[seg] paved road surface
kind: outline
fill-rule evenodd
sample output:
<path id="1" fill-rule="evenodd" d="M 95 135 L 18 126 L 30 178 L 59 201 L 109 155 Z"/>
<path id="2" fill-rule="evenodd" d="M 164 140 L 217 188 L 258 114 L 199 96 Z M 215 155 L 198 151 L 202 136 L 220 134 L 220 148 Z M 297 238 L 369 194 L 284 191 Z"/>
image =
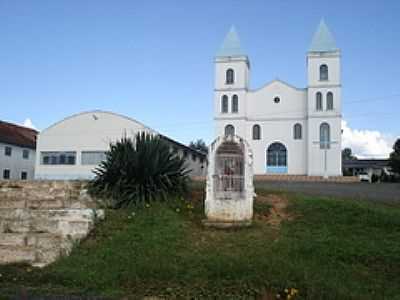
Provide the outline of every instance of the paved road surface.
<path id="1" fill-rule="evenodd" d="M 329 196 L 341 198 L 364 199 L 387 202 L 394 202 L 400 204 L 400 183 L 378 183 L 374 184 L 364 183 L 337 183 L 315 182 L 285 182 L 281 181 L 277 182 L 264 181 L 255 183 L 256 188 L 264 188 L 274 190 L 281 190 L 293 192 L 297 192 L 310 195 Z"/>

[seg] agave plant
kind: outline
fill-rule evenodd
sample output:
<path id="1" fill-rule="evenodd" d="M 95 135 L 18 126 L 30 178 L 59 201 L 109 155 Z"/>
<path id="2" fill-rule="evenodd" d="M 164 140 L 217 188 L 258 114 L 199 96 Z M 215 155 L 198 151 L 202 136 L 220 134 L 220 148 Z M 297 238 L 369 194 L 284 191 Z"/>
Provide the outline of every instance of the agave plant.
<path id="1" fill-rule="evenodd" d="M 184 159 L 178 156 L 176 152 L 171 151 L 169 144 L 158 136 L 149 134 L 143 132 L 137 134 L 133 139 L 125 137 L 115 143 L 110 143 L 110 149 L 106 154 L 106 158 L 94 171 L 95 177 L 89 185 L 89 191 L 93 194 L 111 200 L 113 206 L 117 208 L 125 206 L 141 204 L 156 200 L 165 200 L 172 196 L 180 195 L 186 191 L 188 179 L 188 171 L 185 165 Z"/>

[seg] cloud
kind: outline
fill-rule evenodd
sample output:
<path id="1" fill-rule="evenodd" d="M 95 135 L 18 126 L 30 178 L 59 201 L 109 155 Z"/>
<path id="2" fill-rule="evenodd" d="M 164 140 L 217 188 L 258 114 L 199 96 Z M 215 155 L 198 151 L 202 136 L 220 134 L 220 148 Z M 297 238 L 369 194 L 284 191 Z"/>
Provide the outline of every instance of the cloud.
<path id="1" fill-rule="evenodd" d="M 395 140 L 392 136 L 384 134 L 376 130 L 365 130 L 353 129 L 348 126 L 347 122 L 343 120 L 342 123 L 342 148 L 351 148 L 354 155 L 355 155 L 359 158 L 387 158 L 392 151 L 392 146 Z"/>
<path id="2" fill-rule="evenodd" d="M 32 122 L 30 118 L 28 118 L 24 121 L 23 126 L 29 128 L 37 130 L 35 129 L 37 129 Z"/>

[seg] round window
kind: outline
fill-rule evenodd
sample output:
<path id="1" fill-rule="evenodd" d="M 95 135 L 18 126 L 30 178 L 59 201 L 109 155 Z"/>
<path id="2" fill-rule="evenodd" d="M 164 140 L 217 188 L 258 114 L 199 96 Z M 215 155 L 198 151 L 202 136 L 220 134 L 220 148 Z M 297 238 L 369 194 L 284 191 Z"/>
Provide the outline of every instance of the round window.
<path id="1" fill-rule="evenodd" d="M 275 103 L 279 103 L 280 102 L 280 98 L 279 97 L 275 97 L 274 100 Z"/>

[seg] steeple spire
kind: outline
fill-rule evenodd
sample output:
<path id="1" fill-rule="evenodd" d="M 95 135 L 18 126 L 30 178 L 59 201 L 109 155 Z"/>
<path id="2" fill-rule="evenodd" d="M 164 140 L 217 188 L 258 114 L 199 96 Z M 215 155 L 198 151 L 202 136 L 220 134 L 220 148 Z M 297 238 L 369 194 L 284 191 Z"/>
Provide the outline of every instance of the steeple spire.
<path id="1" fill-rule="evenodd" d="M 336 43 L 332 34 L 326 24 L 324 20 L 325 19 L 321 19 L 318 28 L 313 37 L 310 48 L 309 47 L 309 52 L 326 52 L 337 51 Z"/>
<path id="2" fill-rule="evenodd" d="M 245 56 L 244 52 L 242 50 L 240 45 L 240 41 L 237 33 L 233 25 L 232 25 L 230 30 L 226 36 L 223 43 L 221 47 L 217 53 L 217 57 L 240 56 Z"/>

